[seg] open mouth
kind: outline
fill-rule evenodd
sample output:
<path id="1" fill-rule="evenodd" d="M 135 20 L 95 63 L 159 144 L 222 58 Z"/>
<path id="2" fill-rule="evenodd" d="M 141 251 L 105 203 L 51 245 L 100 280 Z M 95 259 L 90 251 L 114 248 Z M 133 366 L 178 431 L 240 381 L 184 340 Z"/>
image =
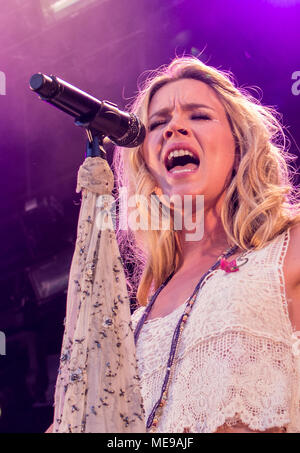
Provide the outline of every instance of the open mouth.
<path id="1" fill-rule="evenodd" d="M 188 172 L 195 171 L 199 166 L 200 162 L 197 156 L 194 155 L 191 151 L 187 150 L 179 149 L 181 150 L 174 150 L 169 153 L 166 160 L 165 164 L 168 172 L 173 173 L 184 172 Z"/>

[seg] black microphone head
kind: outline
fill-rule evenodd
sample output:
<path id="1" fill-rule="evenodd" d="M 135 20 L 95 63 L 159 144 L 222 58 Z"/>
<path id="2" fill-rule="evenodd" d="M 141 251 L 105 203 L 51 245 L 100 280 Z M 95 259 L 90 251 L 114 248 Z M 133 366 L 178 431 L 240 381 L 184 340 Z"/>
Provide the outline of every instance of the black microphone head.
<path id="1" fill-rule="evenodd" d="M 43 97 L 47 99 L 51 98 L 56 94 L 58 89 L 58 85 L 56 81 L 50 76 L 41 73 L 37 73 L 33 75 L 32 75 L 29 82 L 31 90 L 36 92 Z"/>
<path id="2" fill-rule="evenodd" d="M 128 128 L 125 135 L 118 139 L 117 139 L 109 135 L 109 139 L 115 144 L 122 147 L 136 147 L 141 144 L 142 144 L 145 138 L 146 132 L 144 124 L 140 121 L 138 117 L 132 113 L 130 113 L 130 118 Z"/>
<path id="3" fill-rule="evenodd" d="M 43 78 L 44 80 L 43 74 L 39 73 L 32 75 L 30 79 L 30 88 L 34 91 L 38 91 L 43 85 Z"/>

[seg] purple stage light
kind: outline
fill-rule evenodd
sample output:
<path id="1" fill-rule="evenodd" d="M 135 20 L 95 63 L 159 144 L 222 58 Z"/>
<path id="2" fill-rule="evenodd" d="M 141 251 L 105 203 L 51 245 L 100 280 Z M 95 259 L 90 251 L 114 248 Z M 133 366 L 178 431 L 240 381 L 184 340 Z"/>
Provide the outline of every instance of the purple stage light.
<path id="1" fill-rule="evenodd" d="M 285 7 L 294 6 L 292 5 L 300 4 L 300 0 L 265 0 L 269 3 L 273 4 L 274 6 Z"/>

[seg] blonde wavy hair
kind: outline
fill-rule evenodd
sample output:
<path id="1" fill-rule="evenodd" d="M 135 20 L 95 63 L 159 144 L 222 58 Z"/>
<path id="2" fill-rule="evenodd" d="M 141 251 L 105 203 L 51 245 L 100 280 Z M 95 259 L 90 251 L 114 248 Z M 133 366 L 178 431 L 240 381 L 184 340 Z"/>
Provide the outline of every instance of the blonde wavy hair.
<path id="1" fill-rule="evenodd" d="M 273 108 L 262 106 L 260 102 L 245 89 L 237 88 L 232 76 L 228 73 L 207 65 L 196 58 L 184 56 L 179 58 L 151 73 L 141 87 L 130 109 L 146 125 L 149 105 L 154 94 L 167 83 L 180 79 L 195 79 L 203 82 L 213 89 L 222 103 L 229 121 L 235 142 L 236 161 L 221 212 L 221 219 L 229 245 L 237 245 L 245 251 L 251 248 L 260 249 L 279 234 L 300 221 L 300 195 L 293 183 L 290 161 L 294 158 L 288 153 L 289 144 L 280 122 L 280 116 Z M 169 230 L 122 230 L 117 227 L 117 237 L 121 254 L 129 268 L 125 266 L 126 275 L 131 297 L 136 294 L 137 303 L 145 306 L 150 290 L 155 291 L 178 266 L 182 252 L 178 234 L 171 223 Z M 149 208 L 139 207 L 139 215 L 148 225 L 150 199 L 157 182 L 146 166 L 143 156 L 143 145 L 131 149 L 116 148 L 112 165 L 115 175 L 117 195 L 120 187 L 127 187 L 129 197 L 135 194 L 146 196 Z M 157 210 L 161 206 L 158 201 Z"/>

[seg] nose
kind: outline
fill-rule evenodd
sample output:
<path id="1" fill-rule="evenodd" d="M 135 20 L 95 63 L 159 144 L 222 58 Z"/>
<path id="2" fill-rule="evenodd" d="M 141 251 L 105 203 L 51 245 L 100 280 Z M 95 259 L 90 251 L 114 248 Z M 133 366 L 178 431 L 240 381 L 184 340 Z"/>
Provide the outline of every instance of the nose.
<path id="1" fill-rule="evenodd" d="M 166 139 L 170 138 L 174 135 L 179 134 L 187 136 L 188 135 L 188 131 L 187 130 L 183 128 L 173 129 L 168 128 L 164 133 L 164 138 Z"/>
<path id="2" fill-rule="evenodd" d="M 163 134 L 165 140 L 170 138 L 174 135 L 182 135 L 186 136 L 189 135 L 189 131 L 181 124 L 180 123 L 177 118 L 177 121 L 174 121 L 174 120 L 168 123 L 167 126 L 164 131 Z"/>

